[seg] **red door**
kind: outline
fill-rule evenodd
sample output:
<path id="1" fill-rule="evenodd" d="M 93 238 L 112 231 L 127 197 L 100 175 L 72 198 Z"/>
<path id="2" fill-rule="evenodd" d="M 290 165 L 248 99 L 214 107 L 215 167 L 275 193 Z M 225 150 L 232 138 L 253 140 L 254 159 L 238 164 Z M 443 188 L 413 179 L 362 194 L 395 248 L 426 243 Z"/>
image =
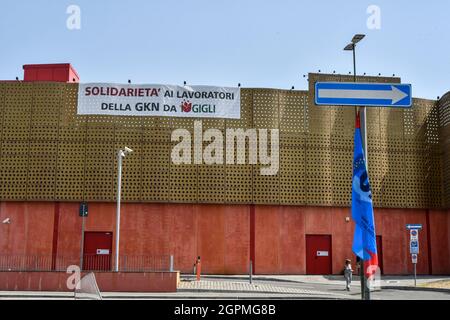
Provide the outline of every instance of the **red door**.
<path id="1" fill-rule="evenodd" d="M 85 232 L 84 237 L 83 266 L 83 270 L 104 271 L 111 271 L 112 238 L 112 232 Z"/>
<path id="2" fill-rule="evenodd" d="M 376 237 L 377 252 L 378 260 L 378 264 L 380 269 L 380 273 L 383 274 L 383 260 L 382 243 L 382 236 L 378 235 Z"/>
<path id="3" fill-rule="evenodd" d="M 306 235 L 306 273 L 313 275 L 326 275 L 332 273 L 331 248 L 331 235 Z"/>

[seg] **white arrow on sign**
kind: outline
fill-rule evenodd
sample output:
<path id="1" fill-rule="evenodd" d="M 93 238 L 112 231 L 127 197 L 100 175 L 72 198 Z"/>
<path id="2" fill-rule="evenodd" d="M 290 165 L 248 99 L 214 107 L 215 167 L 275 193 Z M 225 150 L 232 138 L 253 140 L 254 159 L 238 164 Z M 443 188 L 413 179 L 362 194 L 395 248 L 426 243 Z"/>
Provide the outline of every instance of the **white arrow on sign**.
<path id="1" fill-rule="evenodd" d="M 392 100 L 392 105 L 400 101 L 409 95 L 393 86 L 391 86 L 391 90 L 354 90 L 350 89 L 348 90 L 326 89 L 319 89 L 318 94 L 320 98 L 337 98 L 360 99 L 381 99 Z"/>

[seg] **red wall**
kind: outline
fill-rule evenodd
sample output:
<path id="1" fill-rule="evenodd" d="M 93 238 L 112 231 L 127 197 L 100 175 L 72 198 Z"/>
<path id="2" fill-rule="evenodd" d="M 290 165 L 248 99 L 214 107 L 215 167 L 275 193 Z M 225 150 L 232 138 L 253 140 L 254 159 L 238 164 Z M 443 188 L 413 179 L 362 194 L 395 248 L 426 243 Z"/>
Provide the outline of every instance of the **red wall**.
<path id="1" fill-rule="evenodd" d="M 449 252 L 450 234 L 450 211 L 439 211 L 435 210 L 430 212 L 429 216 L 430 218 L 430 225 L 431 229 L 430 236 L 432 252 L 432 270 L 433 274 L 449 274 L 450 266 L 450 256 Z"/>
<path id="2" fill-rule="evenodd" d="M 113 272 L 96 272 L 95 276 L 98 287 L 101 292 L 177 292 L 178 273 L 174 272 L 151 272 L 145 273 L 121 272 L 117 273 Z M 63 272 L 0 272 L 0 290 L 5 291 L 73 291 L 67 288 L 67 282 L 70 274 Z"/>
<path id="3" fill-rule="evenodd" d="M 197 256 L 202 256 L 202 272 L 220 274 L 247 274 L 250 254 L 250 205 L 243 205 L 126 203 L 122 205 L 121 236 L 121 255 L 163 255 L 173 254 L 175 258 L 175 268 L 185 272 L 192 272 L 193 264 Z M 345 259 L 354 257 L 351 251 L 353 223 L 344 221 L 351 216 L 350 208 L 278 206 L 255 206 L 255 258 L 254 267 L 257 274 L 304 274 L 306 269 L 305 260 L 305 234 L 328 234 L 332 236 L 332 249 L 333 273 L 340 273 Z M 59 255 L 69 257 L 80 257 L 81 219 L 78 215 L 78 203 L 62 203 L 58 205 L 48 202 L 1 202 L 0 207 L 0 221 L 10 217 L 11 224 L 0 224 L 0 254 L 52 255 L 52 249 Z M 404 225 L 410 223 L 420 223 L 425 227 L 420 232 L 420 250 L 418 268 L 418 274 L 429 274 L 431 265 L 433 274 L 450 274 L 450 214 L 446 211 L 428 211 L 430 235 L 427 230 L 427 210 L 399 209 L 375 209 L 377 234 L 382 236 L 384 274 L 409 274 L 413 271 L 408 250 L 409 234 Z M 115 235 L 115 203 L 89 203 L 89 215 L 86 221 L 86 231 L 112 231 Z M 59 222 L 56 229 L 57 239 L 53 239 L 55 221 Z"/>

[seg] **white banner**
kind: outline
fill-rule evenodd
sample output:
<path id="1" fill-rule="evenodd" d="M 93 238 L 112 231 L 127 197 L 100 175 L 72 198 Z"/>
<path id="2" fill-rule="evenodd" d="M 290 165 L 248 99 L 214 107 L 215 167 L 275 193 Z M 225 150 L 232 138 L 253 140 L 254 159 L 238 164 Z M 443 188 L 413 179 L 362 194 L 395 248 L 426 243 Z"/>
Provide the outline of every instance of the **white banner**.
<path id="1" fill-rule="evenodd" d="M 240 89 L 229 87 L 199 86 L 181 86 L 145 84 L 141 85 L 136 84 L 80 83 L 78 94 L 78 115 L 107 115 L 130 116 L 159 116 L 205 118 L 221 118 L 240 119 Z"/>

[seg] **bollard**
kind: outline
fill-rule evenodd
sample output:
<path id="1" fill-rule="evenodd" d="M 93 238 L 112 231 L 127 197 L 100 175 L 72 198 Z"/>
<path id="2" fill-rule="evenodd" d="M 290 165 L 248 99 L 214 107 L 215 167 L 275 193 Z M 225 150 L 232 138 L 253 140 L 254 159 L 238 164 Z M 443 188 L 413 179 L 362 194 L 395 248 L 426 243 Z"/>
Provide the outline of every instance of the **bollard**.
<path id="1" fill-rule="evenodd" d="M 198 256 L 196 264 L 196 280 L 199 281 L 200 281 L 201 269 L 201 265 L 200 256 Z"/>
<path id="2" fill-rule="evenodd" d="M 172 255 L 170 255 L 170 264 L 169 271 L 172 272 L 174 271 L 174 256 Z"/>

